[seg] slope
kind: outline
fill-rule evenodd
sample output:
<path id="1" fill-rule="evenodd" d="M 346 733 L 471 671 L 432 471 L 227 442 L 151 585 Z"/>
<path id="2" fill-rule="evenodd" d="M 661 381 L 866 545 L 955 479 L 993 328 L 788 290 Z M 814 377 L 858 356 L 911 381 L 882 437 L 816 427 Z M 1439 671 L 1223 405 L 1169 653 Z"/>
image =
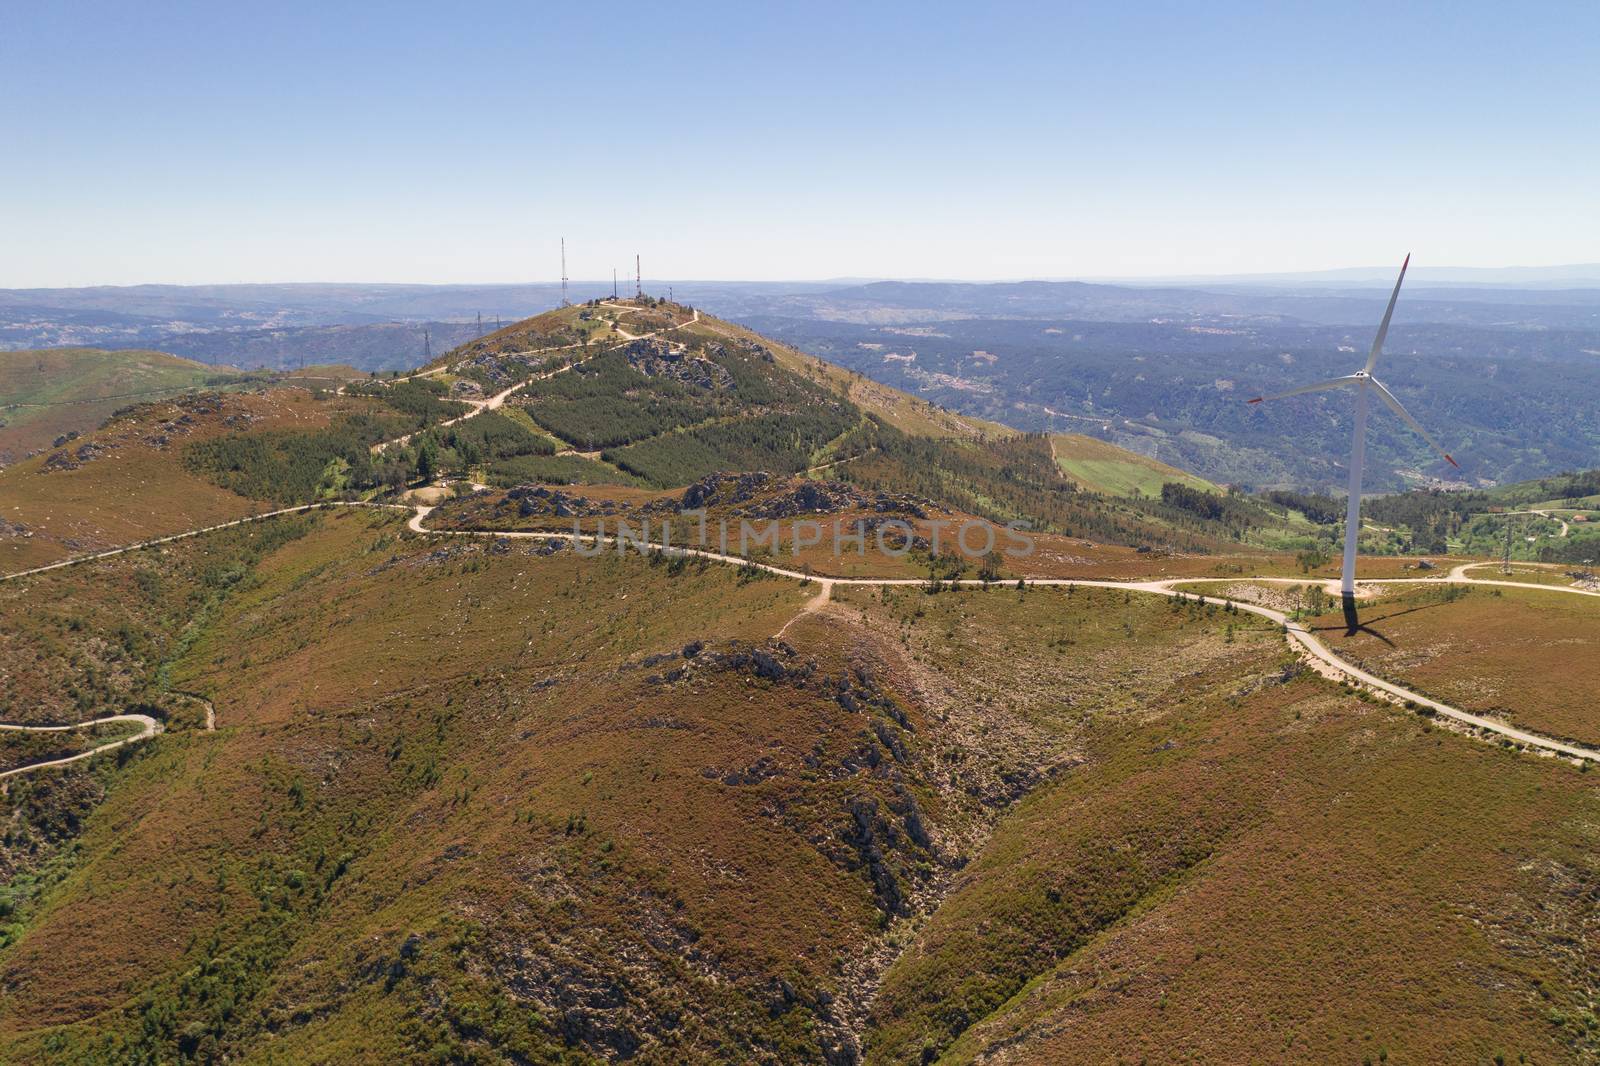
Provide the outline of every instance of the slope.
<path id="1" fill-rule="evenodd" d="M 1021 435 L 1005 426 L 963 417 L 684 306 L 646 298 L 563 308 L 523 321 L 441 357 L 424 372 L 466 395 L 509 396 L 505 410 L 525 412 L 529 426 L 555 441 L 553 448 L 529 435 L 514 453 L 475 462 L 487 449 L 448 433 L 437 440 L 443 468 L 472 480 L 510 489 L 520 482 L 643 484 L 675 489 L 717 472 L 752 470 L 851 480 L 873 490 L 918 493 L 951 508 L 1001 522 L 1020 521 L 1127 545 L 1165 545 L 1192 551 L 1238 545 L 1253 530 L 1283 526 L 1283 511 L 1220 497 L 1211 485 L 1141 457 L 1086 438 L 1063 438 L 1099 479 L 1087 487 L 1067 478 L 1043 435 Z M 1209 491 L 1204 506 L 1112 499 L 1141 486 L 1159 498 L 1166 480 Z"/>
<path id="2" fill-rule="evenodd" d="M 943 434 L 935 415 L 899 426 L 851 398 L 849 381 L 686 308 L 656 302 L 563 309 L 505 330 L 405 381 L 356 383 L 334 396 L 291 390 L 143 406 L 84 441 L 0 474 L 1 500 L 53 535 L 109 534 L 129 500 L 177 509 L 355 497 L 390 502 L 411 482 L 441 504 L 427 515 L 364 507 L 323 508 L 0 583 L 5 720 L 57 724 L 140 707 L 166 728 L 140 745 L 23 778 L 0 799 L 0 1059 L 10 1062 L 815 1062 L 1277 1060 L 1582 1061 L 1593 1053 L 1592 1014 L 1596 795 L 1570 763 L 1500 748 L 1309 673 L 1287 653 L 1278 624 L 1152 587 L 997 586 L 1012 567 L 956 590 L 934 545 L 935 521 L 1024 518 L 1049 528 L 1026 574 L 1249 579 L 1296 569 L 1285 556 L 1172 554 L 1106 544 L 1162 535 L 1216 550 L 1263 505 L 1187 486 L 1164 501 L 1087 493 L 1065 478 L 1044 434 Z M 714 520 L 903 522 L 910 553 L 897 564 L 796 555 L 817 574 L 893 577 L 900 585 L 857 586 L 658 551 L 582 551 L 556 533 L 574 519 L 684 522 L 696 510 Z M 576 490 L 462 484 L 503 464 L 563 460 L 610 481 Z M 1434 644 L 1433 616 L 1378 631 Z M 1589 614 L 1563 611 L 1529 638 L 1548 640 Z M 1408 668 L 1356 639 L 1345 645 L 1383 670 Z M 1468 615 L 1491 627 L 1529 617 L 1498 609 Z M 1466 673 L 1482 658 L 1465 646 L 1444 653 Z M 135 515 L 128 532 L 180 516 Z"/>
<path id="3" fill-rule="evenodd" d="M 218 731 L 171 730 L 104 774 L 106 795 L 0 955 L 0 1039 L 10 1060 L 590 1061 L 901 1062 L 987 1049 L 1029 1060 L 1093 1061 L 1131 1047 L 1223 1061 L 1383 1048 L 1431 1062 L 1527 1051 L 1539 1061 L 1579 1061 L 1589 963 L 1560 945 L 1591 919 L 1584 835 L 1595 797 L 1571 766 L 1503 753 L 1293 669 L 1275 630 L 1194 601 L 1165 603 L 1116 589 L 844 590 L 833 607 L 807 611 L 812 590 L 758 573 L 488 539 L 439 545 L 380 513 L 343 512 L 293 520 L 238 567 L 208 612 L 156 611 L 150 623 L 186 629 L 152 679 L 215 701 Z M 120 558 L 11 585 L 12 601 L 70 605 L 102 582 L 183 596 L 182 559 Z"/>
<path id="4" fill-rule="evenodd" d="M 1112 496 L 1141 496 L 1159 498 L 1163 483 L 1177 482 L 1204 491 L 1221 492 L 1214 484 L 1169 465 L 1096 438 L 1075 434 L 1051 434 L 1051 452 L 1066 475 L 1082 488 Z"/>
<path id="5" fill-rule="evenodd" d="M 237 373 L 228 368 L 215 368 L 155 351 L 110 351 L 88 348 L 65 348 L 36 351 L 0 352 L 0 467 L 15 462 L 51 444 L 56 438 L 92 430 L 119 408 L 226 380 Z"/>

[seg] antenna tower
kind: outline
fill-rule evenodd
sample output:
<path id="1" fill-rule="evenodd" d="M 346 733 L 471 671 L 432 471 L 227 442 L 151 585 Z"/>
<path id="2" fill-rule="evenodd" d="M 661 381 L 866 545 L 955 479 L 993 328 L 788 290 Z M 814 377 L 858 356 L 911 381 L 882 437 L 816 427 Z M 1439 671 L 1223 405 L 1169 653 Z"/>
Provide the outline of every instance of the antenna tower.
<path id="1" fill-rule="evenodd" d="M 642 274 L 640 270 L 640 258 L 636 252 L 636 298 L 642 298 Z"/>
<path id="2" fill-rule="evenodd" d="M 1501 570 L 1502 574 L 1508 575 L 1512 572 L 1511 561 L 1512 528 L 1514 523 L 1514 517 L 1507 515 L 1504 549 Z"/>
<path id="3" fill-rule="evenodd" d="M 561 265 L 562 269 L 561 278 L 561 302 L 562 306 L 570 306 L 570 302 L 568 298 L 568 278 L 565 257 L 564 236 L 561 240 Z"/>
<path id="4" fill-rule="evenodd" d="M 615 268 L 613 270 L 613 300 L 617 299 L 618 294 L 617 287 L 617 272 Z"/>
<path id="5" fill-rule="evenodd" d="M 424 331 L 425 347 L 425 362 L 431 362 L 431 337 L 429 332 L 426 328 Z"/>

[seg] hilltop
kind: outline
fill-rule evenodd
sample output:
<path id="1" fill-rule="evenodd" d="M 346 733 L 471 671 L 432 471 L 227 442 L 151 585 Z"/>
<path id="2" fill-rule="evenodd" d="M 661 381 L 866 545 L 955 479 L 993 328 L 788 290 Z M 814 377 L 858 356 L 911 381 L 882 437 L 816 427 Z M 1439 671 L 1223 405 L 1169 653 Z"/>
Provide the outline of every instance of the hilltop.
<path id="1" fill-rule="evenodd" d="M 1330 498 L 1278 492 L 1255 496 L 1225 489 L 1157 460 L 1088 436 L 1022 434 L 1003 425 L 962 416 L 681 304 L 651 301 L 599 301 L 550 311 L 474 339 L 410 374 L 381 378 L 338 367 L 244 381 L 282 391 L 303 386 L 300 421 L 266 432 L 253 425 L 166 446 L 137 477 L 155 486 L 178 485 L 197 477 L 246 498 L 246 511 L 332 499 L 378 499 L 433 480 L 456 492 L 475 486 L 504 491 L 524 485 L 582 485 L 609 491 L 678 490 L 715 473 L 743 471 L 846 481 L 868 490 L 917 494 L 953 511 L 999 523 L 1018 522 L 1085 542 L 1151 551 L 1258 556 L 1265 551 L 1330 553 L 1341 507 Z M 8 546 L 14 563 L 47 561 L 52 540 L 58 555 L 112 545 L 111 536 L 66 529 L 50 497 L 93 499 L 97 479 L 67 470 L 71 455 L 50 453 L 0 483 L 0 497 L 28 480 L 34 466 L 54 473 L 52 493 L 27 492 L 3 517 L 27 531 L 27 552 L 15 535 Z M 123 540 L 176 532 L 199 510 L 162 506 L 137 523 L 117 523 Z M 1395 543 L 1374 535 L 1374 550 L 1448 550 L 1417 538 Z M 123 434 L 115 422 L 72 443 L 71 452 Z M 124 419 L 171 418 L 133 408 Z"/>

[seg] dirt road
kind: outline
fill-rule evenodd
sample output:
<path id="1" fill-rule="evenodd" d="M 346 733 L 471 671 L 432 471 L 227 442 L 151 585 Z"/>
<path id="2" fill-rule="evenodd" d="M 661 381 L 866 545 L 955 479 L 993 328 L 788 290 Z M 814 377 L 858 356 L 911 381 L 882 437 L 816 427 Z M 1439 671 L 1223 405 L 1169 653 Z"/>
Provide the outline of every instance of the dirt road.
<path id="1" fill-rule="evenodd" d="M 1510 740 L 1543 753 L 1583 761 L 1600 762 L 1600 750 L 1556 740 L 1444 704 L 1372 674 L 1343 659 L 1307 629 L 1275 608 L 1234 600 L 1236 608 L 1278 624 L 1288 641 L 1331 676 L 1341 677 L 1398 701 L 1409 701 L 1470 730 Z M 498 531 L 431 530 L 425 525 L 432 506 L 352 502 L 336 502 L 293 507 L 66 560 L 0 577 L 0 581 L 9 581 L 268 518 L 335 506 L 411 510 L 408 528 L 423 535 L 572 541 L 573 534 L 518 530 Z M 662 546 L 663 553 L 752 568 L 781 577 L 820 584 L 820 590 L 781 631 L 780 636 L 797 620 L 826 606 L 836 586 L 885 587 L 924 585 L 925 578 L 850 578 L 821 576 L 704 549 Z M 1152 581 L 1122 581 L 1064 578 L 1023 579 L 1028 588 L 1073 587 L 1118 589 L 1160 596 L 1196 595 L 1192 588 L 1208 579 L 1181 578 Z M 1460 564 L 1441 577 L 1373 579 L 1361 585 L 1431 585 L 1458 584 L 1508 587 L 1598 597 L 1600 592 L 1564 586 L 1549 586 L 1469 577 L 1466 571 L 1492 562 Z M 1308 584 L 1305 579 L 1237 576 L 1226 579 L 1228 583 Z M 584 535 L 575 539 L 615 545 L 615 538 Z M 964 579 L 953 583 L 976 588 L 986 583 L 978 579 Z M 1326 583 L 1337 596 L 1336 582 Z"/>
<path id="2" fill-rule="evenodd" d="M 0 779 L 31 772 L 50 767 L 69 764 L 130 743 L 147 739 L 161 732 L 163 727 L 155 718 L 142 714 L 116 714 L 68 725 L 40 726 L 0 724 L 0 731 L 29 732 L 67 732 L 103 724 L 131 722 L 140 724 L 141 730 L 137 734 L 103 744 L 73 755 L 39 762 L 9 770 L 0 773 Z"/>

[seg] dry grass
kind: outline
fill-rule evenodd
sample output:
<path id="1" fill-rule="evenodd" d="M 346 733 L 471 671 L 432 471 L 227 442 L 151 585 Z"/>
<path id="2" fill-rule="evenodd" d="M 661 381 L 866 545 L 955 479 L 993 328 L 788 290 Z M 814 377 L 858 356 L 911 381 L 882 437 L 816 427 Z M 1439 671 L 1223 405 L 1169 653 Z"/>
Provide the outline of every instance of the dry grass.
<path id="1" fill-rule="evenodd" d="M 1327 644 L 1362 667 L 1465 710 L 1500 717 L 1527 728 L 1588 744 L 1600 743 L 1600 599 L 1555 592 L 1463 586 L 1441 586 L 1388 591 L 1374 601 L 1362 603 L 1360 629 L 1353 635 L 1337 612 L 1315 619 L 1309 624 Z"/>
<path id="2" fill-rule="evenodd" d="M 300 389 L 280 389 L 261 394 L 223 394 L 217 397 L 218 413 L 192 416 L 192 424 L 175 426 L 189 412 L 170 403 L 151 404 L 70 444 L 63 450 L 74 463 L 76 450 L 87 445 L 105 450 L 72 468 L 51 468 L 45 454 L 0 471 L 0 518 L 10 525 L 0 528 L 0 572 L 14 572 L 70 556 L 218 523 L 268 509 L 184 470 L 181 451 L 186 444 L 249 426 L 252 430 L 325 427 L 335 405 L 316 401 Z"/>
<path id="3" fill-rule="evenodd" d="M 1123 695 L 1127 711 L 1085 717 L 1084 764 L 1037 790 L 1009 815 L 885 978 L 869 1035 L 870 1061 L 1115 1062 L 1377 1061 L 1486 1063 L 1495 1052 L 1536 1062 L 1583 1061 L 1594 955 L 1575 946 L 1598 917 L 1590 889 L 1600 881 L 1593 850 L 1600 805 L 1588 777 L 1564 763 L 1514 755 L 1440 730 L 1396 707 L 1359 700 L 1305 674 L 1285 684 L 1283 645 L 1267 630 L 1218 639 L 1216 620 L 1192 620 L 1181 666 L 1135 613 L 1128 681 L 1088 661 L 1079 683 L 1044 674 L 1056 659 L 1000 618 L 1000 593 L 962 597 L 961 609 L 995 606 L 956 628 L 994 634 L 963 656 L 958 638 L 930 649 L 942 674 L 967 683 L 985 670 L 981 648 L 1005 648 L 1003 692 L 1040 688 L 1098 709 L 1109 705 L 1094 682 Z M 1133 683 L 1170 670 L 1171 683 L 1141 692 Z M 920 628 L 949 626 L 934 614 Z"/>
<path id="4" fill-rule="evenodd" d="M 299 1061 L 550 1060 L 571 1052 L 654 1061 L 816 1062 L 866 1033 L 873 1061 L 921 1061 L 924 1049 L 1094 1062 L 1125 1052 L 1225 1062 L 1354 1056 L 1381 1043 L 1401 1061 L 1454 1061 L 1491 1044 L 1557 1059 L 1577 1036 L 1544 1013 L 1577 1015 L 1590 957 L 1562 946 L 1584 928 L 1594 802 L 1585 778 L 1563 764 L 1503 754 L 1307 678 L 1286 683 L 1279 636 L 1247 618 L 1113 590 L 838 590 L 834 604 L 791 625 L 775 677 L 740 655 L 792 620 L 815 590 L 726 568 L 533 552 L 528 544 L 417 539 L 383 513 L 331 512 L 305 520 L 306 535 L 275 545 L 175 650 L 171 683 L 216 700 L 218 733 L 169 732 L 126 761 L 79 839 L 76 861 L 0 959 L 0 1040 L 10 1061 L 115 1061 L 174 1052 Z M 116 561 L 29 582 L 60 599 L 134 579 L 139 560 Z"/>

